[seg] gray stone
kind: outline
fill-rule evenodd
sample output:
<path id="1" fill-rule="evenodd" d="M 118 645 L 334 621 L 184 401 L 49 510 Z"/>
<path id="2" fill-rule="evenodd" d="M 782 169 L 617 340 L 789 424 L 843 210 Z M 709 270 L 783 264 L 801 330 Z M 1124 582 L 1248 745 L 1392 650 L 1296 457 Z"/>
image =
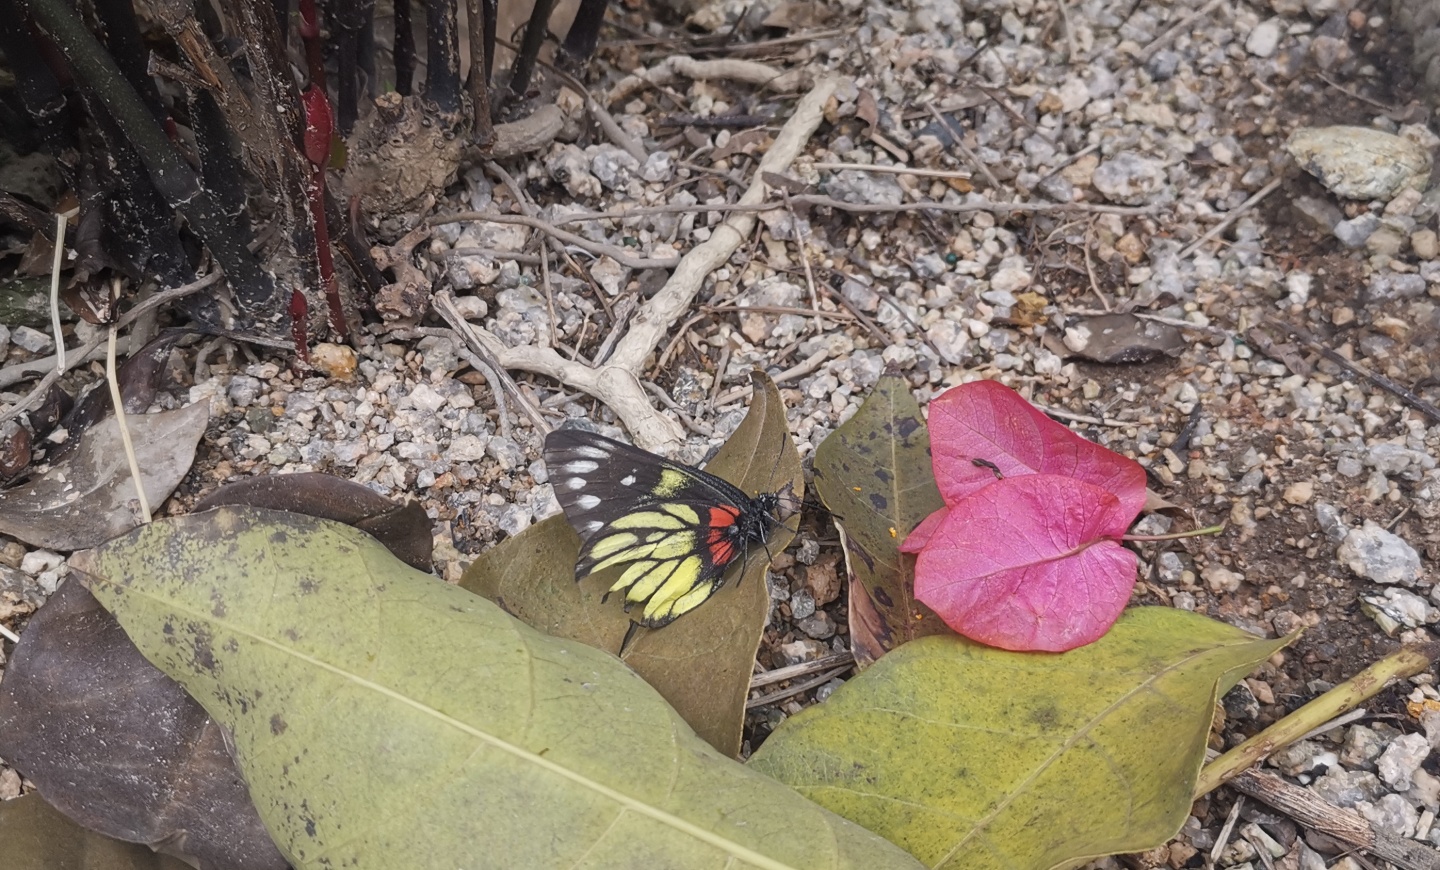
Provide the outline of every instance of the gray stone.
<path id="1" fill-rule="evenodd" d="M 602 185 L 612 190 L 623 188 L 639 171 L 640 165 L 638 160 L 627 152 L 612 145 L 595 146 L 595 152 L 591 158 L 591 172 Z"/>
<path id="2" fill-rule="evenodd" d="M 446 453 L 446 458 L 453 462 L 477 462 L 483 459 L 487 452 L 488 439 L 472 434 L 464 434 L 453 439 Z"/>
<path id="3" fill-rule="evenodd" d="M 486 452 L 499 463 L 502 470 L 508 471 L 518 468 L 523 468 L 526 463 L 526 453 L 524 449 L 511 439 L 496 436 L 489 439 L 486 445 Z"/>
<path id="4" fill-rule="evenodd" d="M 1380 299 L 1413 298 L 1423 296 L 1427 290 L 1427 281 L 1419 274 L 1384 272 L 1373 277 L 1367 286 L 1371 298 Z"/>
<path id="5" fill-rule="evenodd" d="M 1133 151 L 1122 151 L 1097 165 L 1091 180 L 1094 187 L 1112 202 L 1129 205 L 1141 205 L 1157 200 L 1167 181 L 1165 164 L 1161 161 Z"/>
<path id="6" fill-rule="evenodd" d="M 512 504 L 504 507 L 497 521 L 498 527 L 512 537 L 517 535 L 531 524 L 532 514 L 530 508 L 517 504 Z"/>
<path id="7" fill-rule="evenodd" d="M 1332 192 L 1341 197 L 1362 200 L 1389 200 L 1405 187 L 1424 190 L 1430 174 L 1430 158 L 1426 150 L 1408 139 L 1373 128 L 1350 126 L 1332 126 L 1319 128 L 1300 128 L 1293 133 L 1285 145 L 1286 150 L 1302 168 L 1314 175 Z"/>
<path id="8" fill-rule="evenodd" d="M 1413 585 L 1422 577 L 1423 571 L 1418 553 L 1405 541 L 1372 521 L 1367 520 L 1362 528 L 1350 530 L 1337 551 L 1337 558 L 1358 576 L 1380 583 Z"/>
<path id="9" fill-rule="evenodd" d="M 1272 18 L 1262 22 L 1252 29 L 1245 42 L 1245 48 L 1251 54 L 1258 57 L 1267 58 L 1273 56 L 1277 50 L 1282 32 L 1281 23 L 1278 18 Z"/>
<path id="10" fill-rule="evenodd" d="M 1380 218 L 1367 212 L 1349 220 L 1343 220 L 1334 225 L 1333 231 L 1337 239 L 1344 245 L 1349 248 L 1355 249 L 1363 247 L 1368 239 L 1380 226 Z"/>
<path id="11" fill-rule="evenodd" d="M 26 351 L 37 354 L 48 351 L 53 347 L 53 340 L 48 334 L 27 326 L 18 326 L 13 329 L 10 338 L 12 343 Z"/>
<path id="12" fill-rule="evenodd" d="M 792 618 L 796 620 L 802 620 L 811 616 L 816 612 L 816 603 L 814 597 L 808 590 L 802 589 L 792 594 L 790 598 L 790 607 Z"/>
<path id="13" fill-rule="evenodd" d="M 1355 725 L 1348 730 L 1338 757 L 1339 762 L 1347 768 L 1373 770 L 1375 761 L 1381 754 L 1390 738 L 1365 725 Z"/>
<path id="14" fill-rule="evenodd" d="M 1173 77 L 1178 70 L 1181 58 L 1177 52 L 1168 49 L 1164 49 L 1154 53 L 1145 64 L 1145 71 L 1156 81 L 1164 81 Z"/>
<path id="15" fill-rule="evenodd" d="M 798 622 L 797 627 L 808 636 L 817 640 L 822 640 L 832 637 L 836 631 L 836 623 L 825 611 L 818 611 L 811 616 Z"/>
<path id="16" fill-rule="evenodd" d="M 231 380 L 227 389 L 227 395 L 232 403 L 237 407 L 244 408 L 254 403 L 262 391 L 262 384 L 258 379 L 243 375 L 235 375 Z"/>
<path id="17" fill-rule="evenodd" d="M 1386 793 L 1386 789 L 1375 774 L 1363 771 L 1349 771 L 1339 767 L 1333 767 L 1314 782 L 1313 790 L 1323 798 L 1341 807 L 1351 807 L 1362 801 L 1372 800 Z"/>
<path id="18" fill-rule="evenodd" d="M 358 463 L 368 452 L 368 446 L 362 439 L 336 442 L 333 449 L 334 463 L 342 467 L 355 467 Z"/>
<path id="19" fill-rule="evenodd" d="M 1420 813 L 1398 794 L 1386 794 L 1373 803 L 1361 801 L 1355 804 L 1355 809 L 1373 825 L 1378 833 L 1383 832 L 1399 838 L 1408 838 L 1414 835 Z"/>
<path id="20" fill-rule="evenodd" d="M 447 404 L 444 396 L 443 396 L 427 383 L 421 383 L 416 385 L 408 397 L 410 405 L 417 410 L 427 414 L 434 414 Z"/>
<path id="21" fill-rule="evenodd" d="M 1342 520 L 1338 509 L 1331 504 L 1320 502 L 1315 505 L 1315 515 L 1322 532 L 1332 541 L 1338 544 L 1343 541 L 1349 530 Z"/>
<path id="22" fill-rule="evenodd" d="M 782 644 L 779 649 L 782 662 L 781 666 L 788 666 L 813 661 L 829 654 L 830 650 L 827 645 L 822 642 L 808 638 L 802 638 L 788 643 Z"/>
<path id="23" fill-rule="evenodd" d="M 673 160 L 667 151 L 658 150 L 649 154 L 643 166 L 639 172 L 641 179 L 653 183 L 669 181 L 674 174 L 674 165 Z"/>
<path id="24" fill-rule="evenodd" d="M 1381 779 L 1397 791 L 1405 791 L 1411 787 L 1413 775 L 1430 753 L 1430 746 L 1424 735 L 1416 733 L 1402 735 L 1391 742 L 1377 761 L 1377 770 Z"/>

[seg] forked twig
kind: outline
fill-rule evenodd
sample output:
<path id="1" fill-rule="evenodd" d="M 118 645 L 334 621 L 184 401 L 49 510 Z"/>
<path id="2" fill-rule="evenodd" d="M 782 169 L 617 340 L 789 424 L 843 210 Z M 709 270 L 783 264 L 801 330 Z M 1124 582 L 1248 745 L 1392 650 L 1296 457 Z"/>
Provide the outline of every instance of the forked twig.
<path id="1" fill-rule="evenodd" d="M 715 228 L 710 238 L 682 257 L 667 283 L 639 309 L 607 362 L 595 368 L 566 359 L 550 347 L 509 347 L 487 330 L 472 326 L 473 333 L 502 367 L 543 374 L 600 399 L 615 412 L 640 447 L 651 450 L 664 449 L 683 438 L 683 430 L 674 420 L 657 412 L 639 378 L 645 363 L 691 306 L 706 276 L 729 259 L 754 229 L 756 218 L 751 214 L 735 214 Z M 739 202 L 752 206 L 765 200 L 768 187 L 763 180 L 767 172 L 783 172 L 796 158 L 822 120 L 824 107 L 838 84 L 833 78 L 821 81 L 799 101 L 794 112 L 756 168 L 753 181 Z"/>

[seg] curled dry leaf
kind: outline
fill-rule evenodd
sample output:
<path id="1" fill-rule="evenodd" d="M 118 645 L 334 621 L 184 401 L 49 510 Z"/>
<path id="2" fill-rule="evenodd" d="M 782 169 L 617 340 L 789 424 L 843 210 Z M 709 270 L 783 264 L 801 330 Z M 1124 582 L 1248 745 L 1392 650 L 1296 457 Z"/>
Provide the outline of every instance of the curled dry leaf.
<path id="1" fill-rule="evenodd" d="M 196 513 L 227 505 L 244 505 L 292 512 L 346 523 L 369 533 L 406 564 L 423 571 L 431 571 L 433 551 L 433 525 L 423 508 L 413 500 L 399 504 L 358 483 L 324 473 L 262 475 L 227 484 L 195 505 Z"/>
<path id="2" fill-rule="evenodd" d="M 94 546 L 139 525 L 140 519 L 136 508 L 137 490 L 130 471 L 118 425 L 113 415 L 92 427 L 82 435 L 74 453 L 33 479 L 0 493 L 0 531 L 35 546 L 67 552 Z M 202 402 L 176 410 L 150 415 L 126 417 L 149 505 L 155 506 L 163 502 L 188 472 L 208 420 L 208 406 Z"/>

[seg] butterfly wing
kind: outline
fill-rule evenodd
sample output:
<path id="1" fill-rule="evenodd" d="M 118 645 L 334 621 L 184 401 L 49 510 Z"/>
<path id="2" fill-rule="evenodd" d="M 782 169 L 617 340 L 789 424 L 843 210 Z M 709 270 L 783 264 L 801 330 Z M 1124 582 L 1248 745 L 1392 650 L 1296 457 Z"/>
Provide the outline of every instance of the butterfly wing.
<path id="1" fill-rule="evenodd" d="M 584 541 L 576 566 L 577 579 L 609 569 L 623 569 L 607 593 L 624 592 L 627 610 L 638 604 L 644 604 L 638 623 L 658 628 L 703 603 L 722 584 L 726 570 L 742 553 L 756 523 L 752 500 L 731 484 L 710 474 L 591 432 L 561 429 L 546 437 L 545 460 L 558 500 L 570 522 Z"/>

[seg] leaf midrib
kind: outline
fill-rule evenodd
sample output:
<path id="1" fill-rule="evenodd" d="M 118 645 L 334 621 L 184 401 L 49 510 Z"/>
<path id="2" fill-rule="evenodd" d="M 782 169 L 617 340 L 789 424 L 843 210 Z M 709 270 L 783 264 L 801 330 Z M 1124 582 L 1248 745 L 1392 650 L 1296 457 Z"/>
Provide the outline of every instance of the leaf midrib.
<path id="1" fill-rule="evenodd" d="M 215 618 L 212 611 L 189 607 L 174 600 L 126 585 L 112 583 L 106 577 L 90 574 L 96 581 L 116 587 L 162 606 L 171 608 L 201 621 L 225 628 L 233 633 L 318 668 L 415 710 L 462 733 L 611 800 L 620 806 L 622 811 L 631 811 L 672 828 L 765 870 L 798 870 L 790 865 L 762 854 L 673 814 L 631 797 L 611 787 L 551 761 L 522 747 L 485 732 L 390 688 L 224 620 Z M 535 658 L 527 649 L 527 659 Z"/>

